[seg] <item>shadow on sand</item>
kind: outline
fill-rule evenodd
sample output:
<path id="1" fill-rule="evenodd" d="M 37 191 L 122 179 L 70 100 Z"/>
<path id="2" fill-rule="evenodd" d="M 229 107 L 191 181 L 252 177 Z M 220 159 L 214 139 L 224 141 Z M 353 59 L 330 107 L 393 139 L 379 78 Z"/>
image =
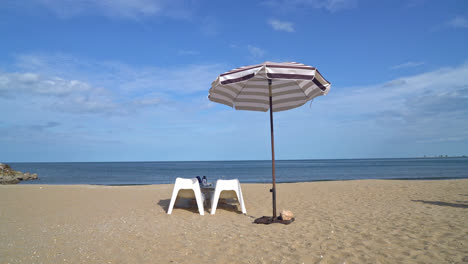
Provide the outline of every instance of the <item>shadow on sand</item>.
<path id="1" fill-rule="evenodd" d="M 189 199 L 178 198 L 175 203 L 174 208 L 175 209 L 180 209 L 184 210 L 198 214 L 199 213 L 198 210 L 196 203 L 195 202 L 194 206 L 191 206 L 192 201 Z M 158 204 L 166 213 L 167 211 L 170 203 L 170 199 L 163 199 L 158 202 Z"/>
<path id="2" fill-rule="evenodd" d="M 198 208 L 195 199 L 180 198 L 179 196 L 176 201 L 174 206 L 174 210 L 177 209 L 181 209 L 192 212 L 198 214 Z M 219 200 L 216 211 L 223 210 L 239 214 L 242 214 L 241 210 L 239 210 L 237 205 L 235 204 L 230 203 L 230 200 L 226 201 L 222 199 Z M 170 199 L 162 199 L 157 203 L 163 210 L 167 212 L 170 203 Z M 205 213 L 211 211 L 211 207 L 206 204 L 204 205 Z"/>
<path id="3" fill-rule="evenodd" d="M 451 203 L 447 202 L 438 201 L 434 201 L 416 200 L 411 200 L 414 202 L 419 202 L 427 204 L 442 206 L 452 207 L 457 208 L 468 208 L 468 204 Z"/>

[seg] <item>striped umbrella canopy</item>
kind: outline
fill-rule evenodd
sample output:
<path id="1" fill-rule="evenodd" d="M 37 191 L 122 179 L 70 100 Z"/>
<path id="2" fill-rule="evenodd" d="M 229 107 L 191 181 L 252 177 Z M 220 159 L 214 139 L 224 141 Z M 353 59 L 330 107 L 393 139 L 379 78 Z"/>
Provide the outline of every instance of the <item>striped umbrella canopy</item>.
<path id="1" fill-rule="evenodd" d="M 260 64 L 247 66 L 234 69 L 218 76 L 216 80 L 212 83 L 208 98 L 212 101 L 233 107 L 237 110 L 266 111 L 270 110 L 271 139 L 272 153 L 272 171 L 273 187 L 271 190 L 273 197 L 273 218 L 276 218 L 276 195 L 275 172 L 274 144 L 273 121 L 273 112 L 277 112 L 292 109 L 303 105 L 310 100 L 318 96 L 325 95 L 329 92 L 331 85 L 319 72 L 316 68 L 307 65 L 294 62 L 275 63 L 268 61 Z"/>
<path id="2" fill-rule="evenodd" d="M 241 67 L 222 74 L 213 82 L 209 94 L 209 100 L 233 107 L 238 110 L 268 111 L 270 108 L 269 104 L 270 90 L 268 84 L 268 80 L 272 80 L 271 89 L 273 112 L 283 111 L 301 106 L 310 100 L 318 96 L 327 94 L 331 85 L 319 72 L 316 68 L 302 64 L 293 62 L 278 63 L 270 62 L 265 62 L 261 64 Z"/>

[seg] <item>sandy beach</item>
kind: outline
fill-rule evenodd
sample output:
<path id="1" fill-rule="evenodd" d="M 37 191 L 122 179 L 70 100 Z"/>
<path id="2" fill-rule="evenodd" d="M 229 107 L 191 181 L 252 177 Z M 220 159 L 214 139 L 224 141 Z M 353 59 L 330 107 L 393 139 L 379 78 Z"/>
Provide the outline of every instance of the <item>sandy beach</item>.
<path id="1" fill-rule="evenodd" d="M 242 184 L 247 215 L 241 214 L 235 206 L 225 205 L 218 208 L 215 215 L 210 215 L 206 208 L 204 216 L 199 215 L 194 204 L 180 202 L 171 215 L 166 214 L 173 185 L 121 186 L 54 185 L 22 185 L 0 186 L 0 263 L 468 263 L 468 180 L 412 181 L 368 180 L 320 182 L 278 184 L 278 210 L 289 209 L 296 215 L 296 221 L 289 225 L 255 225 L 253 220 L 264 215 L 271 215 L 271 198 L 268 184 Z"/>

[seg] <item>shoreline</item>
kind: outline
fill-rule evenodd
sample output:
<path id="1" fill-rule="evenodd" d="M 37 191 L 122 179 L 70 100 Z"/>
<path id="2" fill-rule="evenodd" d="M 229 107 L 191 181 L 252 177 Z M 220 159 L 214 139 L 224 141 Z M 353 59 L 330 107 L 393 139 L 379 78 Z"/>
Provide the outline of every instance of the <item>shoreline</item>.
<path id="1" fill-rule="evenodd" d="M 459 180 L 468 179 L 468 176 L 464 177 L 433 177 L 411 178 L 407 177 L 395 178 L 373 178 L 351 179 L 330 179 L 320 180 L 298 181 L 276 181 L 276 184 L 303 183 L 323 182 L 360 181 L 373 180 L 380 181 L 378 180 L 389 181 L 424 181 L 455 180 Z M 72 185 L 80 185 L 103 186 L 142 186 L 161 185 L 174 184 L 172 183 L 148 183 L 116 184 L 103 184 L 81 183 L 74 183 L 70 184 L 62 183 L 54 184 L 40 183 L 40 179 L 35 182 L 21 182 L 15 185 L 49 185 L 53 186 Z M 242 181 L 241 184 L 271 184 L 271 182 L 248 182 Z"/>
<path id="2" fill-rule="evenodd" d="M 255 218 L 271 215 L 271 203 L 270 184 L 241 184 L 247 212 L 244 216 L 235 203 L 219 206 L 215 215 L 210 215 L 207 207 L 204 216 L 199 215 L 195 205 L 184 200 L 178 202 L 171 215 L 166 214 L 174 184 L 130 186 L 67 185 L 44 185 L 28 184 L 0 186 L 0 263 L 13 263 L 126 263 L 130 262 L 153 263 L 357 263 L 461 263 L 468 255 L 468 179 L 437 181 L 361 180 L 314 182 L 279 184 L 277 191 L 277 210 L 291 210 L 295 215 L 296 221 L 289 225 L 253 225 Z"/>

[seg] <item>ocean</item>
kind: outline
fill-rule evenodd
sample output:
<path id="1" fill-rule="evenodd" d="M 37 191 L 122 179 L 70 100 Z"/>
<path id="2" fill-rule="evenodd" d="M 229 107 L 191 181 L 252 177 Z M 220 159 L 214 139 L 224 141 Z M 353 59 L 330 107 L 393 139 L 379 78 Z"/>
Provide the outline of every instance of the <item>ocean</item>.
<path id="1" fill-rule="evenodd" d="M 267 160 L 255 161 L 185 161 L 163 162 L 71 162 L 49 163 L 8 163 L 12 168 L 23 172 L 37 173 L 40 180 L 23 182 L 20 184 L 83 184 L 106 185 L 126 185 L 165 184 L 174 183 L 177 177 L 189 178 L 199 176 L 206 176 L 209 182 L 214 182 L 218 179 L 228 179 L 237 178 L 243 183 L 271 183 L 271 161 Z M 359 179 L 396 179 L 407 180 L 430 179 L 434 180 L 468 178 L 468 158 L 400 158 L 396 159 L 340 159 L 318 160 L 276 160 L 276 179 L 278 183 L 320 181 L 352 180 Z"/>

